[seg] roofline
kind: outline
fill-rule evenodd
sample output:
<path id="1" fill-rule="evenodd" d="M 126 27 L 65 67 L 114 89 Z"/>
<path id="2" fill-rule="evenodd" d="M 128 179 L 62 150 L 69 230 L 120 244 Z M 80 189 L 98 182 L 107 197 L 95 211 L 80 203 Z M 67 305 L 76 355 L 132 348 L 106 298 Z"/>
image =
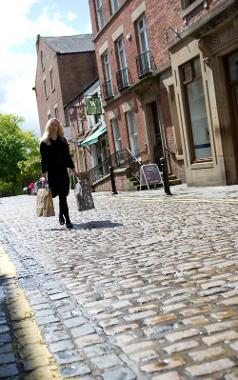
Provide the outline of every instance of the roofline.
<path id="1" fill-rule="evenodd" d="M 54 50 L 57 56 L 58 55 L 62 55 L 75 54 L 79 54 L 90 53 L 95 52 L 95 48 L 94 50 L 88 50 L 76 52 L 64 52 L 56 51 Z"/>
<path id="2" fill-rule="evenodd" d="M 89 88 L 95 83 L 98 81 L 99 81 L 99 77 L 96 78 L 96 79 L 91 82 L 78 94 L 66 104 L 63 105 L 63 108 L 65 108 L 71 103 L 75 100 L 81 95 Z"/>

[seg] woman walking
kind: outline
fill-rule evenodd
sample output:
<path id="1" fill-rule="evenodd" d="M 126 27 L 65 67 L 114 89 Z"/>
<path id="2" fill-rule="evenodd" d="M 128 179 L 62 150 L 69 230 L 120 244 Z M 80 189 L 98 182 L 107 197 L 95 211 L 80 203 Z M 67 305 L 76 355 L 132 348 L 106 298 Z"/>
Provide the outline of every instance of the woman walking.
<path id="1" fill-rule="evenodd" d="M 69 181 L 68 168 L 70 168 L 74 175 L 78 177 L 79 175 L 76 171 L 72 160 L 69 153 L 69 147 L 64 135 L 64 129 L 56 118 L 52 118 L 46 123 L 45 131 L 42 137 L 40 145 L 41 160 L 42 176 L 48 181 L 53 197 L 59 196 L 59 223 L 62 225 L 66 223 L 66 227 L 70 229 L 73 226 L 70 220 L 67 199 L 69 192 Z"/>

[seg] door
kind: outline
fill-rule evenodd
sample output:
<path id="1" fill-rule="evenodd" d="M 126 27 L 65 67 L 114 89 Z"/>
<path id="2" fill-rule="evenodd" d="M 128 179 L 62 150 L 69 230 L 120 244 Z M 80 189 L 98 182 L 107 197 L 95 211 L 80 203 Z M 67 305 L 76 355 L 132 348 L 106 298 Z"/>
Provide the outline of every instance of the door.
<path id="1" fill-rule="evenodd" d="M 148 127 L 152 129 L 152 137 L 153 149 L 150 149 L 153 151 L 154 157 L 154 161 L 159 167 L 160 168 L 161 167 L 160 158 L 164 156 L 164 152 L 161 133 L 158 111 L 156 102 L 153 102 L 149 104 L 149 110 L 150 116 L 149 114 L 149 119 L 151 123 Z"/>
<path id="2" fill-rule="evenodd" d="M 238 159 L 238 50 L 227 57 L 226 59 L 228 75 L 228 85 L 230 96 L 231 121 L 231 133 L 233 141 L 234 147 L 235 157 L 234 157 L 236 164 L 237 178 L 238 180 L 238 163 L 237 165 Z"/>

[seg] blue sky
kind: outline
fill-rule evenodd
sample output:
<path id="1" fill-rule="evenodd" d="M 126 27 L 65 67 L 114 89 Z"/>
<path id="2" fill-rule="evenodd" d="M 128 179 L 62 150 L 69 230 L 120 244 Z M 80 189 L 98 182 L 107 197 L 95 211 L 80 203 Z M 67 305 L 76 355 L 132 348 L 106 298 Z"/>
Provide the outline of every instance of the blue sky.
<path id="1" fill-rule="evenodd" d="M 35 43 L 37 34 L 44 36 L 51 36 L 68 35 L 90 33 L 91 29 L 90 18 L 88 6 L 88 0 L 8 0 L 1 5 L 0 22 L 0 32 L 1 36 L 0 43 L 1 58 L 0 63 L 0 113 L 12 113 L 25 118 L 23 128 L 27 130 L 31 130 L 39 135 L 39 126 L 35 95 L 32 89 L 34 84 L 36 65 L 36 58 Z"/>

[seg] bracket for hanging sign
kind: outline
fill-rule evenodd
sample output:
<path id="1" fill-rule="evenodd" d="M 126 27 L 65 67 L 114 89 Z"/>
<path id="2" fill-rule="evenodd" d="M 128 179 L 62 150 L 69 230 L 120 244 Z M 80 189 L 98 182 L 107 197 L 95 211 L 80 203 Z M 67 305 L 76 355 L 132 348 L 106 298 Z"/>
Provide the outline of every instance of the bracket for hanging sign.
<path id="1" fill-rule="evenodd" d="M 146 184 L 148 190 L 149 188 L 150 190 L 150 185 L 154 185 L 154 186 L 158 184 L 163 183 L 160 171 L 159 172 L 159 168 L 157 164 L 150 164 L 146 165 L 142 165 L 140 169 L 140 191 L 143 184 Z"/>

